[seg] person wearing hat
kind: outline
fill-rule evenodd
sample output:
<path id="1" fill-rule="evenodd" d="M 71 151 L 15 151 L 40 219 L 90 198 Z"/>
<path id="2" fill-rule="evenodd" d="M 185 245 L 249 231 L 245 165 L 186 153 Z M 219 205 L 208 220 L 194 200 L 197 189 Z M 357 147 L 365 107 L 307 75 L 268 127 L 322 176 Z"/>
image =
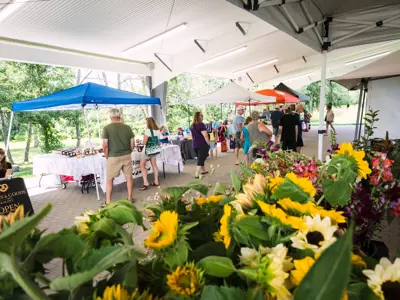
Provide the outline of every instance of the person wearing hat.
<path id="1" fill-rule="evenodd" d="M 243 141 L 241 138 L 242 129 L 244 124 L 245 120 L 243 116 L 245 110 L 244 106 L 238 106 L 237 109 L 237 114 L 233 119 L 233 133 L 235 137 L 235 153 L 236 161 L 235 165 L 239 165 L 239 152 L 240 148 L 243 148 Z"/>
<path id="2" fill-rule="evenodd" d="M 278 104 L 275 108 L 275 109 L 271 114 L 271 121 L 273 129 L 273 134 L 275 137 L 275 142 L 276 144 L 280 144 L 280 139 L 281 133 L 279 129 L 279 124 L 280 120 L 284 114 L 281 110 L 280 106 Z"/>

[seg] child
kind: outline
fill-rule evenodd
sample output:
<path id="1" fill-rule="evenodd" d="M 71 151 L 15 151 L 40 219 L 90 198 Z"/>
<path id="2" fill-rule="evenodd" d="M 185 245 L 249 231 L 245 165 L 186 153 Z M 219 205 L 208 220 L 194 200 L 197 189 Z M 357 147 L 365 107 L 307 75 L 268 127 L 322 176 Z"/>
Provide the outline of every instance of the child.
<path id="1" fill-rule="evenodd" d="M 216 147 L 215 146 L 216 139 L 215 137 L 214 130 L 212 130 L 209 136 L 210 136 L 210 144 L 209 153 L 212 158 L 214 155 L 214 151 Z"/>
<path id="2" fill-rule="evenodd" d="M 249 167 L 249 157 L 248 153 L 251 145 L 250 142 L 249 132 L 248 131 L 246 126 L 252 121 L 252 119 L 251 117 L 247 117 L 245 121 L 244 125 L 242 129 L 242 134 L 241 139 L 244 139 L 244 146 L 245 162 L 247 167 Z"/>
<path id="3" fill-rule="evenodd" d="M 336 131 L 333 125 L 334 119 L 334 113 L 332 109 L 332 104 L 328 104 L 326 107 L 327 111 L 325 118 L 326 124 L 326 131 L 325 135 L 327 136 L 328 135 L 329 125 L 332 129 L 335 136 L 336 135 Z"/>

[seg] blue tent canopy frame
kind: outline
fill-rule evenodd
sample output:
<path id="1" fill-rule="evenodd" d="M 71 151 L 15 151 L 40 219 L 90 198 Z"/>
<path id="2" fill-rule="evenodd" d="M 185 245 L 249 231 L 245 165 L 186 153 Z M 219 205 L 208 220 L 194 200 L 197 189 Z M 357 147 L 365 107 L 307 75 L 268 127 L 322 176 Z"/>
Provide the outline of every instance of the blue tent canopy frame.
<path id="1" fill-rule="evenodd" d="M 161 105 L 161 99 L 137 94 L 131 92 L 120 90 L 94 83 L 89 82 L 52 94 L 34 99 L 21 102 L 12 103 L 12 112 L 37 111 L 68 110 L 91 109 L 104 108 L 116 106 L 135 105 Z"/>
<path id="2" fill-rule="evenodd" d="M 162 105 L 159 98 L 150 97 L 109 87 L 94 83 L 89 82 L 68 89 L 45 96 L 21 102 L 12 103 L 12 108 L 6 146 L 6 153 L 9 147 L 11 131 L 14 113 L 19 112 L 45 111 L 64 110 L 84 110 L 85 116 L 86 126 L 88 130 L 89 140 L 90 136 L 86 111 L 90 109 L 109 108 L 113 107 L 133 105 Z M 100 200 L 97 182 L 97 176 L 94 176 L 97 196 L 97 200 Z M 99 127 L 99 135 L 100 133 L 100 125 Z"/>

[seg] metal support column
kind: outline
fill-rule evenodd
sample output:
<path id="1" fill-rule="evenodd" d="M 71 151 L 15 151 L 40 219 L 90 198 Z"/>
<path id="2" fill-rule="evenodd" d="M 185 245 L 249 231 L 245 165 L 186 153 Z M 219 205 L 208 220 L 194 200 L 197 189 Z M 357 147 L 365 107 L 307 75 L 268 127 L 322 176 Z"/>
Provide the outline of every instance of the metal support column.
<path id="1" fill-rule="evenodd" d="M 98 108 L 96 108 L 97 116 L 97 120 L 98 132 L 99 140 L 101 140 L 101 129 L 100 125 L 99 112 Z"/>
<path id="2" fill-rule="evenodd" d="M 366 102 L 365 104 L 366 96 L 367 88 L 365 85 L 364 87 L 363 99 L 362 103 L 360 119 L 360 122 L 358 130 L 358 140 L 359 140 L 361 136 L 361 132 L 363 124 L 363 121 L 364 109 Z M 366 111 L 366 108 L 365 109 Z"/>
<path id="3" fill-rule="evenodd" d="M 6 143 L 6 147 L 5 152 L 6 154 L 9 148 L 11 132 L 14 115 L 14 113 L 12 110 L 10 117 L 10 121 L 9 125 L 7 138 Z"/>
<path id="4" fill-rule="evenodd" d="M 326 76 L 327 56 L 327 52 L 325 49 L 322 53 L 321 79 L 320 95 L 319 118 L 318 142 L 318 159 L 322 161 L 323 155 L 323 136 L 325 133 L 324 114 L 325 116 L 325 92 Z"/>
<path id="5" fill-rule="evenodd" d="M 358 128 L 360 121 L 361 104 L 364 90 L 364 83 L 362 82 L 361 84 L 359 97 L 357 113 L 357 117 L 355 129 L 354 140 L 357 140 L 358 134 Z"/>

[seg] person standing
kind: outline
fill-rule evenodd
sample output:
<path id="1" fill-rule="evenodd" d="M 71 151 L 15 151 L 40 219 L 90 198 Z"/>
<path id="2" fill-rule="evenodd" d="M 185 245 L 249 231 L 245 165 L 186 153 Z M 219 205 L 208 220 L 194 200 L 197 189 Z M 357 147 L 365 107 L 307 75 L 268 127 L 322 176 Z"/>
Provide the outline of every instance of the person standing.
<path id="1" fill-rule="evenodd" d="M 251 117 L 247 117 L 245 121 L 244 125 L 242 129 L 242 140 L 244 140 L 244 146 L 243 146 L 245 158 L 245 162 L 247 167 L 249 166 L 249 158 L 248 153 L 251 146 L 250 138 L 249 133 L 247 128 L 248 124 L 252 121 L 252 118 Z"/>
<path id="2" fill-rule="evenodd" d="M 233 133 L 235 136 L 235 153 L 236 161 L 235 165 L 239 165 L 239 151 L 243 146 L 243 140 L 241 140 L 241 134 L 243 126 L 245 120 L 243 116 L 244 112 L 245 111 L 244 106 L 238 106 L 237 109 L 237 114 L 233 119 Z"/>
<path id="3" fill-rule="evenodd" d="M 334 135 L 336 135 L 336 131 L 333 125 L 334 121 L 334 113 L 332 109 L 332 104 L 328 104 L 326 107 L 327 111 L 325 118 L 326 124 L 326 131 L 325 135 L 329 135 L 328 134 L 329 125 L 331 127 L 334 133 Z"/>
<path id="4" fill-rule="evenodd" d="M 0 179 L 4 179 L 12 175 L 12 167 L 11 163 L 8 162 L 6 156 L 6 152 L 2 149 L 0 147 Z"/>
<path id="5" fill-rule="evenodd" d="M 280 133 L 279 124 L 280 120 L 284 114 L 281 110 L 280 106 L 276 105 L 275 109 L 271 114 L 271 121 L 273 129 L 273 134 L 275 137 L 275 143 L 279 145 L 280 143 L 281 131 Z"/>
<path id="6" fill-rule="evenodd" d="M 168 138 L 169 134 L 167 129 L 163 124 L 159 129 L 160 133 L 159 142 L 164 144 L 168 144 L 169 143 L 169 139 Z M 157 129 L 159 127 L 154 123 L 156 125 Z M 153 120 L 154 122 L 154 119 Z"/>
<path id="7" fill-rule="evenodd" d="M 146 128 L 145 133 L 143 139 L 143 143 L 145 146 L 141 153 L 140 164 L 141 173 L 143 178 L 143 186 L 138 190 L 142 191 L 147 190 L 148 186 L 152 186 L 159 187 L 159 172 L 157 164 L 157 160 L 156 157 L 158 153 L 151 155 L 146 155 L 146 147 L 152 147 L 157 146 L 158 141 L 160 141 L 161 134 L 160 130 L 155 121 L 153 117 L 148 117 L 146 120 Z M 149 185 L 147 174 L 146 164 L 147 160 L 150 160 L 153 170 L 154 177 L 154 181 Z"/>
<path id="8" fill-rule="evenodd" d="M 298 132 L 296 146 L 296 152 L 300 153 L 301 152 L 301 148 L 305 146 L 304 145 L 302 137 L 302 123 L 300 115 L 302 113 L 304 113 L 304 108 L 303 104 L 299 103 L 296 108 L 293 104 L 292 109 L 295 109 L 294 114 L 299 124 L 298 127 Z"/>
<path id="9" fill-rule="evenodd" d="M 266 125 L 261 121 L 260 120 L 260 115 L 258 111 L 252 111 L 251 116 L 252 121 L 247 125 L 247 129 L 249 133 L 250 141 L 251 145 L 252 145 L 257 142 L 265 142 L 265 146 L 266 145 L 272 135 L 272 133 Z"/>
<path id="10" fill-rule="evenodd" d="M 279 124 L 282 132 L 282 138 L 281 136 L 282 144 L 282 150 L 289 150 L 296 151 L 296 146 L 298 134 L 298 127 L 299 123 L 298 120 L 291 110 L 289 106 L 287 109 L 286 107 L 285 113 L 280 120 Z"/>
<path id="11" fill-rule="evenodd" d="M 197 159 L 197 167 L 195 175 L 195 178 L 199 178 L 200 175 L 203 175 L 208 173 L 205 168 L 204 164 L 206 159 L 207 159 L 210 146 L 209 136 L 205 125 L 203 122 L 203 114 L 200 112 L 196 112 L 194 115 L 193 121 L 191 125 L 190 129 L 192 136 L 193 147 L 196 153 Z"/>
<path id="12" fill-rule="evenodd" d="M 104 155 L 107 160 L 107 164 L 106 201 L 102 206 L 103 207 L 111 202 L 113 183 L 114 179 L 119 176 L 121 171 L 122 171 L 126 178 L 128 193 L 128 200 L 133 201 L 132 195 L 133 191 L 133 180 L 132 173 L 133 171 L 131 154 L 135 146 L 134 135 L 132 129 L 121 121 L 121 113 L 119 109 L 115 108 L 110 110 L 110 117 L 111 123 L 105 126 L 102 133 Z"/>

